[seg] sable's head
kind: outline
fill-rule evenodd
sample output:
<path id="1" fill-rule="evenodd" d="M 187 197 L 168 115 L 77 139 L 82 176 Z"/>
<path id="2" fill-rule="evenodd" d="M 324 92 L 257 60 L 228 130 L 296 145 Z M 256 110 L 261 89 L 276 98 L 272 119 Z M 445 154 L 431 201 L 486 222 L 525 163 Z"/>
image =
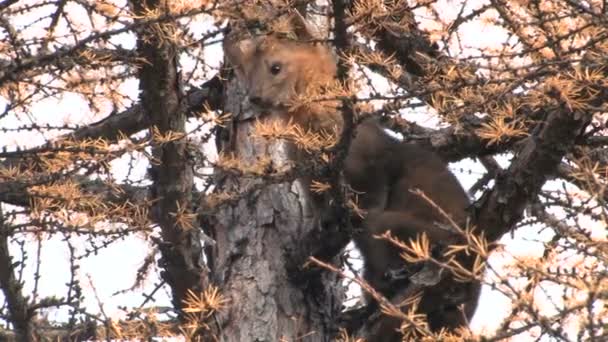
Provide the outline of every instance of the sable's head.
<path id="1" fill-rule="evenodd" d="M 288 107 L 297 94 L 304 94 L 312 87 L 318 87 L 331 81 L 336 73 L 336 63 L 329 49 L 325 45 L 309 42 L 317 39 L 299 13 L 291 16 L 289 20 L 291 27 L 292 39 L 282 37 L 275 35 L 255 37 L 235 42 L 227 38 L 224 43 L 224 49 L 227 59 L 235 69 L 237 76 L 246 86 L 250 102 L 263 109 L 282 109 Z"/>

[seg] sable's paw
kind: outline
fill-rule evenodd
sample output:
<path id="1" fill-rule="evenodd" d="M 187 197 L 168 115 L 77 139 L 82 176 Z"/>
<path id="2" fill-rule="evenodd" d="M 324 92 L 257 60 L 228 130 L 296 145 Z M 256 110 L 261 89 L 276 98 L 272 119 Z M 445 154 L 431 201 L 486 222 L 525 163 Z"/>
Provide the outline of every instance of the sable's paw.
<path id="1" fill-rule="evenodd" d="M 326 205 L 320 210 L 319 221 L 320 226 L 322 230 L 326 230 L 333 229 L 341 223 L 340 217 L 340 210 L 331 205 Z"/>
<path id="2" fill-rule="evenodd" d="M 400 268 L 389 268 L 383 275 L 386 280 L 392 283 L 408 279 L 413 275 L 418 272 L 423 268 L 424 264 L 422 261 L 421 263 L 411 264 L 407 264 Z"/>

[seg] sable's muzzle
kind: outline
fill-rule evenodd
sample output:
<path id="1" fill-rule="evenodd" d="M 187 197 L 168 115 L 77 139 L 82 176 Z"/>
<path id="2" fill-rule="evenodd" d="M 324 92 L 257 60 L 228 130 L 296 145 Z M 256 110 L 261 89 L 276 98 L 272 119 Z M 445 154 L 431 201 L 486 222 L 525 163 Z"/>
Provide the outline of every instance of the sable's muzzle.
<path id="1" fill-rule="evenodd" d="M 258 96 L 249 96 L 248 101 L 254 106 L 258 109 L 263 110 L 268 110 L 285 109 L 286 107 L 281 103 L 274 103 L 270 100 L 268 100 Z"/>

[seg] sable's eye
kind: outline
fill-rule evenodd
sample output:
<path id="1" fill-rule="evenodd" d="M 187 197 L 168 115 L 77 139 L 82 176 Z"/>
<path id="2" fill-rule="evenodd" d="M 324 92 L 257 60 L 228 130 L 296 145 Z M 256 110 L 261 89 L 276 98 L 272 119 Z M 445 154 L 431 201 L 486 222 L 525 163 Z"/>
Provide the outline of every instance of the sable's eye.
<path id="1" fill-rule="evenodd" d="M 279 63 L 273 63 L 270 68 L 270 72 L 274 75 L 276 75 L 280 73 L 281 69 L 281 64 Z"/>

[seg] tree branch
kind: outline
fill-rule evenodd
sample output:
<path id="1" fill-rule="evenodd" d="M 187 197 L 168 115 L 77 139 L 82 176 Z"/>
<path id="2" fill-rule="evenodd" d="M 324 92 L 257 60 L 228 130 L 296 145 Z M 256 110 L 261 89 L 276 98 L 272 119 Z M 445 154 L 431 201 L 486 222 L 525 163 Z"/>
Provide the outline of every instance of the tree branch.
<path id="1" fill-rule="evenodd" d="M 134 186 L 126 184 L 113 184 L 110 186 L 106 183 L 100 180 L 91 180 L 84 176 L 77 176 L 70 177 L 74 182 L 79 184 L 81 191 L 86 194 L 95 194 L 101 202 L 114 204 L 120 206 L 128 202 L 132 203 L 133 205 L 144 204 L 146 200 L 148 192 L 148 188 Z M 37 196 L 31 195 L 28 189 L 32 184 L 16 181 L 0 182 L 0 202 L 2 202 L 18 206 L 28 207 L 32 205 L 32 200 Z M 85 212 L 89 211 L 90 207 L 83 206 L 81 210 Z"/>
<path id="2" fill-rule="evenodd" d="M 136 104 L 123 112 L 109 116 L 95 123 L 80 128 L 69 134 L 59 137 L 58 140 L 67 139 L 83 140 L 88 139 L 104 139 L 110 141 L 115 141 L 123 135 L 128 136 L 150 127 L 150 121 L 140 103 Z M 148 192 L 147 188 L 133 186 L 125 184 L 115 184 L 111 186 L 99 180 L 90 180 L 85 176 L 70 176 L 79 184 L 82 192 L 98 195 L 102 201 L 119 205 L 129 202 L 135 204 L 144 202 Z M 190 91 L 186 99 L 186 111 L 191 117 L 206 107 L 216 111 L 222 105 L 223 87 L 219 75 L 216 75 L 201 86 Z M 32 198 L 27 190 L 32 185 L 14 180 L 0 183 L 0 202 L 26 207 L 30 206 Z M 7 158 L 0 163 L 0 167 L 5 169 L 14 168 L 20 169 L 23 159 L 19 156 Z M 36 147 L 31 149 L 20 151 L 20 155 L 33 154 L 41 147 Z M 34 174 L 33 179 L 38 178 Z"/>
<path id="3" fill-rule="evenodd" d="M 10 316 L 9 320 L 14 327 L 16 335 L 18 336 L 20 341 L 33 341 L 32 320 L 34 314 L 30 310 L 27 299 L 22 292 L 22 286 L 17 279 L 14 272 L 15 265 L 9 251 L 8 240 L 10 233 L 6 227 L 3 214 L 0 207 L 0 286 L 4 294 Z"/>
<path id="4" fill-rule="evenodd" d="M 187 150 L 187 137 L 161 143 L 157 142 L 152 152 L 160 163 L 151 165 L 152 197 L 157 200 L 152 211 L 152 216 L 161 228 L 162 240 L 159 245 L 162 256 L 161 264 L 165 271 L 160 275 L 171 286 L 173 306 L 177 309 L 183 307 L 187 293 L 190 289 L 195 293 L 201 292 L 205 273 L 201 264 L 202 249 L 199 229 L 193 229 L 192 199 L 193 179 L 193 162 Z M 137 30 L 137 49 L 139 57 L 148 62 L 142 63 L 138 71 L 141 102 L 150 124 L 156 127 L 161 135 L 185 133 L 185 127 L 187 108 L 187 101 L 183 99 L 180 86 L 181 81 L 177 65 L 178 49 L 172 38 L 173 22 L 155 26 L 155 30 Z M 135 20 L 144 22 L 147 13 L 152 9 L 167 10 L 160 1 L 133 1 L 134 12 L 142 18 Z"/>
<path id="5" fill-rule="evenodd" d="M 123 112 L 109 116 L 97 122 L 81 128 L 72 133 L 71 137 L 78 140 L 103 138 L 114 142 L 122 134 L 128 136 L 150 127 L 149 115 L 144 110 L 139 102 Z M 216 75 L 197 88 L 190 90 L 186 99 L 186 113 L 192 116 L 201 111 L 205 106 L 212 110 L 220 109 L 222 104 L 223 86 L 219 75 Z"/>
<path id="6" fill-rule="evenodd" d="M 496 184 L 493 189 L 484 194 L 482 198 L 474 204 L 476 215 L 474 222 L 485 234 L 486 238 L 490 241 L 496 241 L 511 229 L 511 228 L 521 217 L 525 208 L 530 200 L 534 199 L 548 178 L 555 173 L 563 157 L 574 145 L 576 139 L 584 130 L 590 119 L 589 115 L 569 111 L 564 108 L 551 111 L 538 134 L 526 139 L 520 151 L 507 170 L 496 178 Z"/>

